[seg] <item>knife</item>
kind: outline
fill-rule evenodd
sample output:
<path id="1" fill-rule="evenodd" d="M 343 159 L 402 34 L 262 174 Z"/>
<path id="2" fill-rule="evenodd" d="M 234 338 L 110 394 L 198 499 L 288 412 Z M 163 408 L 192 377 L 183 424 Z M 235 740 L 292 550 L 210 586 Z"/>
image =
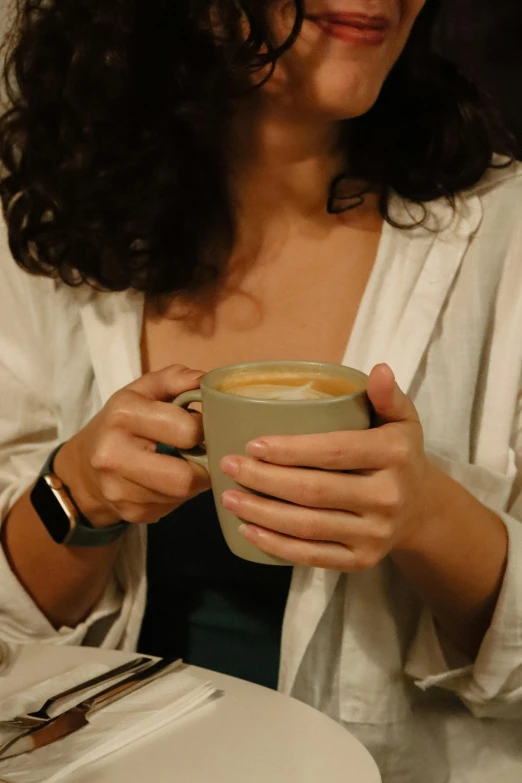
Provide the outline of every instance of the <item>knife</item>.
<path id="1" fill-rule="evenodd" d="M 66 711 L 50 721 L 43 726 L 32 729 L 4 744 L 0 750 L 0 760 L 5 759 L 38 749 L 70 735 L 88 724 L 88 716 L 128 694 L 133 692 L 173 670 L 179 667 L 182 663 L 181 659 L 164 658 L 143 670 L 137 672 L 114 685 L 107 688 Z"/>
<path id="2" fill-rule="evenodd" d="M 80 693 L 91 689 L 96 686 L 107 683 L 123 674 L 127 674 L 132 671 L 147 668 L 153 664 L 154 660 L 149 657 L 142 656 L 126 662 L 93 678 L 78 684 L 49 698 L 38 710 L 18 716 L 10 720 L 0 721 L 1 726 L 7 728 L 29 729 L 43 725 L 56 716 L 50 716 L 48 711 L 58 706 L 63 699 Z"/>

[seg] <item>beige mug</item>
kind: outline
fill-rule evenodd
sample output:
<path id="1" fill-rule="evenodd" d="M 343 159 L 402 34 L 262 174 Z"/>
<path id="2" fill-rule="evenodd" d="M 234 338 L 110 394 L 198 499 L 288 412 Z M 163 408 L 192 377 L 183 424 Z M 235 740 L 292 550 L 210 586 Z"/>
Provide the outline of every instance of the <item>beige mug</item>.
<path id="1" fill-rule="evenodd" d="M 272 565 L 289 565 L 285 561 L 265 553 L 246 540 L 238 530 L 243 521 L 221 504 L 221 496 L 226 490 L 235 489 L 247 490 L 221 471 L 220 464 L 223 457 L 233 454 L 245 455 L 248 442 L 260 436 L 309 434 L 366 429 L 371 426 L 371 407 L 366 392 L 367 376 L 358 370 L 336 364 L 301 361 L 275 361 L 271 362 L 254 362 L 222 367 L 207 373 L 201 380 L 200 389 L 181 394 L 172 403 L 187 409 L 192 403 L 201 402 L 205 445 L 192 450 L 178 452 L 180 456 L 203 467 L 209 472 L 219 520 L 224 538 L 230 550 L 239 557 L 257 563 Z M 281 385 L 284 379 L 293 387 L 311 379 L 317 387 L 333 391 L 335 396 L 325 396 L 318 399 L 264 399 L 248 396 L 238 396 L 238 388 L 258 387 L 276 377 Z"/>

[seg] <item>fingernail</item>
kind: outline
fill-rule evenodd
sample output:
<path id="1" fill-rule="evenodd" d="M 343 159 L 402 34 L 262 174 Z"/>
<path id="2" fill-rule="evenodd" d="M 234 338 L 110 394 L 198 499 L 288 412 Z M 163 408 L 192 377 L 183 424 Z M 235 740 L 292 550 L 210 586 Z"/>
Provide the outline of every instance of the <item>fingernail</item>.
<path id="1" fill-rule="evenodd" d="M 259 535 L 258 528 L 254 525 L 243 523 L 238 528 L 241 535 L 246 539 L 253 543 L 259 539 Z"/>
<path id="2" fill-rule="evenodd" d="M 232 491 L 225 491 L 221 497 L 221 501 L 224 507 L 232 511 L 236 511 L 240 504 L 238 494 Z"/>
<path id="3" fill-rule="evenodd" d="M 259 440 L 255 440 L 249 442 L 246 447 L 246 450 L 249 455 L 260 459 L 264 459 L 268 454 L 268 446 L 265 441 Z"/>
<path id="4" fill-rule="evenodd" d="M 222 471 L 226 474 L 232 477 L 236 477 L 239 471 L 240 463 L 239 458 L 227 456 L 222 459 L 220 466 Z"/>

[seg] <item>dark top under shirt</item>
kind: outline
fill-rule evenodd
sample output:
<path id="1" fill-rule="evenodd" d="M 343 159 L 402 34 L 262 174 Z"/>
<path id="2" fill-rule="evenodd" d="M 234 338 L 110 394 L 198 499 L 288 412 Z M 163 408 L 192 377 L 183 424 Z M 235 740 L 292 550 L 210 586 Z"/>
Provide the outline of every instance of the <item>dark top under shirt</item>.
<path id="1" fill-rule="evenodd" d="M 292 568 L 261 565 L 242 560 L 231 553 L 222 536 L 211 491 L 205 492 L 148 528 L 148 551 L 147 560 L 148 592 L 146 609 L 139 644 L 139 652 L 161 656 L 176 655 L 188 663 L 225 673 L 273 688 L 277 686 L 280 651 L 281 626 L 291 578 Z"/>

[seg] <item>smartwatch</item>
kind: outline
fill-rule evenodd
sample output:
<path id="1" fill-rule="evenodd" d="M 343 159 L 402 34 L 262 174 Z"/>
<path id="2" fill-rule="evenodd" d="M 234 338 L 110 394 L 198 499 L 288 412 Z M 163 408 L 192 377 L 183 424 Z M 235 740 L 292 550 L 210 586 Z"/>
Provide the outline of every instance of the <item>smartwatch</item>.
<path id="1" fill-rule="evenodd" d="M 113 525 L 99 528 L 92 526 L 76 505 L 68 489 L 53 471 L 54 458 L 63 444 L 52 450 L 41 471 L 39 477 L 30 494 L 31 503 L 51 537 L 56 543 L 76 547 L 94 547 L 107 545 L 118 539 L 127 529 L 129 523 L 122 521 Z"/>

